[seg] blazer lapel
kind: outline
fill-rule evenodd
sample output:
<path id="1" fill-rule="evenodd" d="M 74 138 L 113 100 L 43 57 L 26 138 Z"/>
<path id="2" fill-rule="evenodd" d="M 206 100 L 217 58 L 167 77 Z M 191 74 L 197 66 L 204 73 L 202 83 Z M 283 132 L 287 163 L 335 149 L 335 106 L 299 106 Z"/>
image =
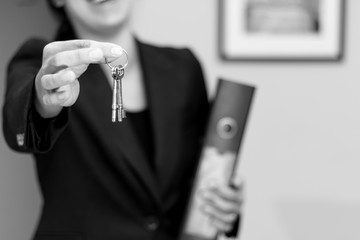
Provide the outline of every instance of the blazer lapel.
<path id="1" fill-rule="evenodd" d="M 80 104 L 93 114 L 88 115 L 95 118 L 90 121 L 85 121 L 96 125 L 94 129 L 105 129 L 109 136 L 97 131 L 98 137 L 101 138 L 105 146 L 112 146 L 115 140 L 119 146 L 118 152 L 114 152 L 113 148 L 108 147 L 108 153 L 112 155 L 112 159 L 116 159 L 122 154 L 124 154 L 129 164 L 147 188 L 150 194 L 158 205 L 162 204 L 159 189 L 159 185 L 158 181 L 163 178 L 157 179 L 145 156 L 138 140 L 130 124 L 124 119 L 122 123 L 111 123 L 111 113 L 112 95 L 111 88 L 108 83 L 105 75 L 100 67 L 96 65 L 91 65 L 81 78 L 83 78 L 80 88 L 87 88 L 86 91 L 90 93 L 84 101 Z M 149 84 L 147 89 L 148 95 L 155 95 L 159 92 L 155 88 L 163 89 L 163 86 L 160 85 L 162 81 L 156 82 L 157 78 L 163 72 L 161 66 L 166 64 L 161 62 L 157 63 L 158 62 L 146 53 L 141 55 L 141 60 L 145 67 L 144 74 L 146 83 L 154 82 L 154 85 Z M 162 127 L 163 123 L 161 116 L 160 102 L 163 98 L 149 97 L 151 111 L 156 111 L 152 114 L 152 119 L 153 125 L 156 130 L 154 130 L 156 151 L 162 152 L 161 145 L 166 140 L 163 135 Z M 76 38 L 72 28 L 67 24 L 62 24 L 56 38 L 58 40 L 67 40 Z M 99 92 L 105 93 L 102 101 L 94 102 L 99 96 Z M 143 44 L 138 42 L 139 49 L 144 49 Z M 136 159 L 140 161 L 132 161 L 129 159 Z M 94 105 L 90 105 L 89 103 L 94 103 Z M 151 63 L 155 63 L 154 67 Z M 159 134 L 155 133 L 159 130 Z M 118 162 L 114 161 L 115 165 Z M 149 79 L 146 79 L 148 75 Z"/>
<path id="2" fill-rule="evenodd" d="M 179 153 L 181 144 L 179 141 L 181 133 L 181 113 L 179 113 L 176 92 L 176 85 L 174 84 L 179 76 L 174 70 L 174 66 L 154 47 L 139 43 L 139 48 L 141 63 L 144 70 L 144 76 L 147 95 L 148 104 L 150 111 L 152 122 L 154 142 L 154 154 L 156 174 L 163 197 L 168 194 L 167 188 L 171 188 L 171 179 L 178 168 L 176 164 L 181 164 L 179 157 L 181 154 Z"/>
<path id="3" fill-rule="evenodd" d="M 94 124 L 94 129 L 106 129 L 106 134 L 99 132 L 97 137 L 101 138 L 105 148 L 108 146 L 114 146 L 114 139 L 119 146 L 115 152 L 113 147 L 108 147 L 108 152 L 112 155 L 111 159 L 118 159 L 120 155 L 125 155 L 125 159 L 144 184 L 156 203 L 160 205 L 163 198 L 168 195 L 172 188 L 173 179 L 176 175 L 179 168 L 181 152 L 180 146 L 182 133 L 181 122 L 181 112 L 179 112 L 179 98 L 175 94 L 178 86 L 174 83 L 180 82 L 175 79 L 180 77 L 181 73 L 174 71 L 174 65 L 168 61 L 160 51 L 145 44 L 138 42 L 139 52 L 142 66 L 153 133 L 154 143 L 154 154 L 155 172 L 151 167 L 132 127 L 127 118 L 120 123 L 111 123 L 111 114 L 112 94 L 110 85 L 105 81 L 106 77 L 100 67 L 92 64 L 82 77 L 81 88 L 88 93 L 83 101 L 82 106 L 89 102 L 95 104 L 87 107 L 89 112 L 93 112 L 87 116 L 95 119 L 88 119 L 90 123 Z M 99 92 L 103 93 L 101 101 L 93 102 L 99 98 Z M 114 161 L 115 166 L 118 161 Z"/>
<path id="4" fill-rule="evenodd" d="M 115 167 L 118 163 L 119 156 L 124 156 L 129 165 L 133 168 L 138 177 L 143 183 L 146 186 L 149 193 L 158 204 L 160 204 L 160 196 L 158 188 L 158 184 L 156 179 L 138 139 L 130 123 L 126 118 L 121 122 L 112 123 L 111 118 L 112 92 L 111 87 L 105 79 L 107 78 L 99 65 L 91 65 L 88 70 L 84 73 L 81 85 L 82 90 L 87 91 L 86 99 L 82 99 L 83 101 L 82 105 L 83 107 L 86 103 L 95 103 L 91 105 L 87 104 L 87 111 L 91 113 L 86 116 L 94 119 L 88 119 L 91 124 L 94 124 L 94 129 L 105 129 L 105 132 L 97 132 L 99 138 L 101 138 L 104 147 L 108 149 L 107 153 L 111 155 Z M 101 101 L 93 101 L 99 98 L 99 94 L 103 95 Z M 114 143 L 117 147 L 114 147 Z"/>

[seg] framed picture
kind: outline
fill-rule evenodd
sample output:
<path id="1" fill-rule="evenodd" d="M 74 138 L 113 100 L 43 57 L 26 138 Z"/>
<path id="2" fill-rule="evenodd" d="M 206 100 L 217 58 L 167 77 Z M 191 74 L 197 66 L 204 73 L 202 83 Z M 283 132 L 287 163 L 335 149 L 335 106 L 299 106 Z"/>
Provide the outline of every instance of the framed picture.
<path id="1" fill-rule="evenodd" d="M 345 0 L 219 0 L 219 49 L 221 57 L 226 60 L 242 60 L 246 61 L 259 60 L 307 60 L 329 60 L 336 61 L 341 59 L 343 55 L 344 29 L 344 16 Z"/>

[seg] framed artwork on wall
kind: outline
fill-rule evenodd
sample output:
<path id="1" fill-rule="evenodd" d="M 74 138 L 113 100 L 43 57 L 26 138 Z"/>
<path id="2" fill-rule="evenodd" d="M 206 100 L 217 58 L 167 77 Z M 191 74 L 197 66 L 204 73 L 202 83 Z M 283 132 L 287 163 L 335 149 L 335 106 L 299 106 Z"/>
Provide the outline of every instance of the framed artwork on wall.
<path id="1" fill-rule="evenodd" d="M 344 38 L 344 18 L 345 0 L 219 0 L 219 50 L 221 57 L 225 60 L 261 61 L 266 60 L 293 61 L 309 61 L 313 60 L 318 61 L 337 61 L 343 58 Z"/>

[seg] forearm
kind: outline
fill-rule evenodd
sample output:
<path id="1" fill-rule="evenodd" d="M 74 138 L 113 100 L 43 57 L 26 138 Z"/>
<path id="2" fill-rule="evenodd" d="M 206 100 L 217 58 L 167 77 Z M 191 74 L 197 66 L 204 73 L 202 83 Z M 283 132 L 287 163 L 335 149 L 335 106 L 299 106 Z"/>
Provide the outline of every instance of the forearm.
<path id="1" fill-rule="evenodd" d="M 42 119 L 37 113 L 34 105 L 35 99 L 35 94 L 34 79 L 41 65 L 41 53 L 44 43 L 40 41 L 29 41 L 22 47 L 10 62 L 8 67 L 5 96 L 2 115 L 3 119 L 3 131 L 6 141 L 11 148 L 17 151 L 24 152 L 41 152 L 48 151 L 56 140 L 59 135 L 66 124 L 68 116 L 68 110 L 64 110 L 64 113 L 55 118 L 46 120 Z"/>
<path id="2" fill-rule="evenodd" d="M 18 85 L 19 89 L 8 90 L 6 96 L 3 108 L 3 130 L 5 138 L 9 146 L 16 151 L 25 152 L 34 152 L 36 153 L 49 151 L 52 146 L 65 127 L 68 121 L 69 109 L 64 109 L 57 117 L 46 119 L 42 118 L 35 109 L 34 102 L 34 94 L 33 85 L 31 82 L 25 83 L 29 80 L 24 79 L 24 85 Z"/>

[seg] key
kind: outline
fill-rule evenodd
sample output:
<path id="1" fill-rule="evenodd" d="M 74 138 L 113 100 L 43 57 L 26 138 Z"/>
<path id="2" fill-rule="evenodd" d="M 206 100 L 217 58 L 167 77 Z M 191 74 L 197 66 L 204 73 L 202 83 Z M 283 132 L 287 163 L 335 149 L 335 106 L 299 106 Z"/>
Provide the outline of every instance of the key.
<path id="1" fill-rule="evenodd" d="M 116 122 L 117 121 L 121 122 L 126 116 L 125 110 L 123 106 L 122 91 L 122 77 L 123 79 L 125 73 L 124 69 L 122 65 L 117 65 L 119 66 L 112 67 L 113 88 L 112 109 L 112 122 Z"/>
<path id="2" fill-rule="evenodd" d="M 113 89 L 112 108 L 112 122 L 116 122 L 117 121 L 121 122 L 126 116 L 125 110 L 123 106 L 122 91 L 122 80 L 124 76 L 125 72 L 124 70 L 125 68 L 128 64 L 128 53 L 123 49 L 126 59 L 126 61 L 124 65 L 120 65 L 114 66 L 111 65 L 105 57 L 105 63 L 110 67 L 113 80 Z"/>

